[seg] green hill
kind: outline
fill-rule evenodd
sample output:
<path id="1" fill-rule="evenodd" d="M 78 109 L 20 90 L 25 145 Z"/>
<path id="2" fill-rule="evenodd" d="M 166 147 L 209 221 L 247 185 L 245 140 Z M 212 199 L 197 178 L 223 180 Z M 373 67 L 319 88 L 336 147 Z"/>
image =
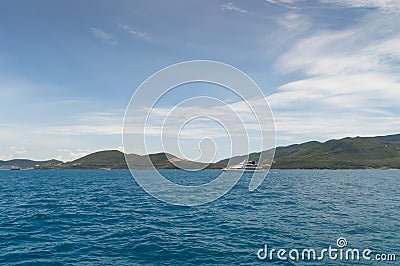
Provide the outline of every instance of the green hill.
<path id="1" fill-rule="evenodd" d="M 37 161 L 26 159 L 14 159 L 12 160 L 4 161 L 0 160 L 0 168 L 3 167 L 14 167 L 23 169 L 27 169 L 31 168 L 40 167 L 54 168 L 57 167 L 63 163 L 62 161 L 55 160 Z"/>
<path id="2" fill-rule="evenodd" d="M 190 169 L 199 169 L 206 168 L 207 164 L 183 160 L 170 154 L 162 153 L 155 153 L 157 154 L 144 155 L 130 154 L 125 155 L 127 159 L 131 168 L 136 169 L 152 169 L 153 165 L 159 169 L 177 169 L 181 168 Z M 62 164 L 61 168 L 66 169 L 128 169 L 125 159 L 124 153 L 117 150 L 111 150 L 107 151 L 101 151 L 90 154 L 76 160 Z M 208 167 L 209 168 L 214 165 Z"/>
<path id="3" fill-rule="evenodd" d="M 400 134 L 387 136 L 343 138 L 338 140 L 331 140 L 324 142 L 320 142 L 314 141 L 282 147 L 275 148 L 275 155 L 272 168 L 283 169 L 366 169 L 370 168 L 377 169 L 384 169 L 395 168 L 400 169 Z M 70 162 L 64 163 L 56 160 L 42 161 L 20 160 L 0 161 L 0 166 L 5 165 L 23 168 L 31 168 L 35 167 L 41 169 L 128 169 L 124 153 L 116 150 L 96 152 Z M 162 153 L 144 155 L 128 154 L 126 157 L 131 167 L 135 169 L 152 169 L 152 164 L 159 169 L 175 169 L 179 168 L 192 169 L 220 169 L 228 164 L 237 164 L 245 160 L 247 156 L 236 156 L 231 158 L 229 163 L 229 158 L 210 165 L 202 163 L 184 160 L 170 154 Z M 274 153 L 274 149 L 261 152 L 264 159 L 260 164 L 265 164 L 270 161 Z M 261 153 L 251 153 L 248 160 L 259 161 Z"/>
<path id="4" fill-rule="evenodd" d="M 387 168 L 400 168 L 400 135 L 393 135 L 382 137 L 364 137 L 346 138 L 338 140 L 332 140 L 322 143 L 315 143 L 307 147 L 302 148 L 282 156 L 282 153 L 278 153 L 273 166 L 275 168 L 307 168 L 342 169 Z"/>
<path id="5" fill-rule="evenodd" d="M 284 147 L 276 147 L 272 168 L 283 169 L 363 169 L 372 168 L 376 169 L 381 168 L 400 168 L 400 134 L 395 135 L 374 137 L 365 137 L 345 138 L 337 140 L 330 140 L 322 143 L 315 141 L 292 145 Z M 250 160 L 258 161 L 260 153 L 254 153 L 249 156 Z M 238 156 L 233 158 L 233 164 L 244 160 L 246 156 Z M 228 158 L 217 163 L 226 165 Z M 262 152 L 272 154 L 271 150 Z"/>
<path id="6" fill-rule="evenodd" d="M 320 142 L 312 141 L 313 142 L 308 142 L 301 144 L 296 144 L 284 147 L 278 147 L 274 150 L 267 150 L 262 152 L 261 158 L 264 159 L 260 163 L 262 164 L 271 162 L 273 155 L 275 160 L 295 153 L 299 151 L 307 148 L 316 144 L 320 144 Z M 260 152 L 254 153 L 249 154 L 247 159 L 247 155 L 237 156 L 230 158 L 225 159 L 218 162 L 217 163 L 225 166 L 238 164 L 246 160 L 260 162 Z"/>
<path id="7" fill-rule="evenodd" d="M 126 169 L 127 167 L 123 153 L 117 150 L 111 150 L 107 151 L 101 151 L 90 154 L 76 160 L 62 164 L 62 168 L 75 169 L 99 169 L 103 168 L 112 169 Z"/>

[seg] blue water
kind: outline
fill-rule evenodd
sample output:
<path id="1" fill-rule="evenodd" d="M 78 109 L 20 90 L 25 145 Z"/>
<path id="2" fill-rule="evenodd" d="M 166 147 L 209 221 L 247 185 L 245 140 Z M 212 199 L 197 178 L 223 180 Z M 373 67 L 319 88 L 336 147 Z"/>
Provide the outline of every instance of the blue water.
<path id="1" fill-rule="evenodd" d="M 197 207 L 183 207 L 166 204 L 146 194 L 136 183 L 128 171 L 50 171 L 0 171 L 0 264 L 19 265 L 62 265 L 66 264 L 103 265 L 109 264 L 124 265 L 190 265 L 194 264 L 217 265 L 265 265 L 269 264 L 286 265 L 347 265 L 351 264 L 368 265 L 398 265 L 400 260 L 400 171 L 345 171 L 312 170 L 272 171 L 256 192 L 248 192 L 248 179 L 243 178 L 235 188 L 217 201 Z M 321 262 L 281 261 L 277 259 L 261 261 L 257 258 L 257 251 L 266 244 L 272 248 L 298 249 L 307 248 L 323 249 L 335 244 L 338 237 L 346 237 L 349 247 L 363 249 L 368 248 L 376 252 L 397 254 L 397 262 L 357 262 L 325 260 Z M 219 173 L 211 170 L 192 174 L 190 183 L 211 179 Z M 170 179 L 185 182 L 189 178 L 187 172 L 167 170 Z"/>

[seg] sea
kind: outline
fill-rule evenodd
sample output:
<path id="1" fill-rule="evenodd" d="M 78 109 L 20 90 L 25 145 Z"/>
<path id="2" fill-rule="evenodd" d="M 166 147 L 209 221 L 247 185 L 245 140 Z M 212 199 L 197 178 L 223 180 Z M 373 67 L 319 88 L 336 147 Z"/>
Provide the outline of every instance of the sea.
<path id="1" fill-rule="evenodd" d="M 147 194 L 136 182 L 128 170 L 23 170 L 19 171 L 0 171 L 0 265 L 354 265 L 400 265 L 400 170 L 271 170 L 259 188 L 251 193 L 248 189 L 250 176 L 244 175 L 233 189 L 219 199 L 203 205 L 192 207 L 170 205 Z M 176 170 L 162 170 L 169 180 L 183 184 L 206 183 L 221 174 L 220 170 L 206 170 L 195 172 Z M 312 249 L 316 255 L 314 259 Z"/>

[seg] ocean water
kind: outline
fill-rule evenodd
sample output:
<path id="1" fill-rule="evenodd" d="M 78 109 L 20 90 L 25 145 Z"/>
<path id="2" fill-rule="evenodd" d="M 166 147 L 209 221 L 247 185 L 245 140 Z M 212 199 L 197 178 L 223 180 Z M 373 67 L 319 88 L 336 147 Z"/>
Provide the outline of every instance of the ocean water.
<path id="1" fill-rule="evenodd" d="M 33 171 L 0 171 L 0 264 L 15 265 L 189 265 L 197 264 L 208 265 L 383 265 L 400 265 L 400 171 L 336 170 L 272 170 L 257 191 L 248 192 L 248 179 L 245 175 L 230 193 L 215 201 L 198 207 L 183 207 L 169 205 L 151 197 L 138 186 L 128 171 L 75 171 L 63 170 Z M 318 251 L 329 246 L 337 247 L 337 238 L 346 238 L 348 248 L 371 249 L 373 254 L 396 254 L 397 262 L 332 260 L 326 257 L 323 261 L 281 260 L 275 257 L 260 261 L 256 254 L 267 244 L 268 248 L 291 250 L 314 249 Z M 203 183 L 219 174 L 217 170 L 203 171 L 189 175 L 185 171 L 165 170 L 170 179 L 182 183 Z"/>

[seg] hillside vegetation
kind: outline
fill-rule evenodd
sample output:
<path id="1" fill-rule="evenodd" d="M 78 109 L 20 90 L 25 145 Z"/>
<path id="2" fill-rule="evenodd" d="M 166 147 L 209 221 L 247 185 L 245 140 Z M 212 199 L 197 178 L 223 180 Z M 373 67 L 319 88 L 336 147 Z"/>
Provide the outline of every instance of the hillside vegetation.
<path id="1" fill-rule="evenodd" d="M 282 169 L 366 169 L 370 168 L 377 169 L 400 168 L 400 134 L 380 137 L 365 137 L 345 138 L 337 140 L 331 140 L 322 143 L 315 141 L 292 145 L 284 147 L 277 147 L 275 151 L 275 157 L 271 168 Z M 249 156 L 250 160 L 258 161 L 261 153 L 254 153 Z M 233 157 L 233 164 L 243 160 L 245 156 Z M 225 165 L 228 159 L 218 162 Z M 262 152 L 271 154 L 273 151 L 266 151 Z"/>
<path id="2" fill-rule="evenodd" d="M 275 155 L 272 168 L 279 169 L 386 169 L 394 168 L 400 169 L 400 134 L 395 135 L 374 137 L 349 137 L 337 140 L 331 140 L 324 142 L 320 142 L 314 141 L 282 147 L 277 147 L 275 150 Z M 56 160 L 42 161 L 35 161 L 23 159 L 18 159 L 7 161 L 0 161 L 0 165 L 10 165 L 24 169 L 34 167 L 40 169 L 128 169 L 124 153 L 116 150 L 95 152 L 73 161 L 64 163 Z M 180 168 L 191 169 L 201 169 L 207 167 L 207 169 L 220 169 L 228 165 L 238 164 L 246 160 L 246 155 L 229 158 L 220 161 L 209 165 L 202 163 L 184 160 L 170 154 L 162 153 L 143 155 L 130 154 L 125 156 L 130 166 L 135 169 L 152 169 L 152 165 L 159 169 L 176 169 Z M 262 152 L 263 159 L 260 163 L 264 165 L 269 162 L 274 154 L 274 150 L 268 150 Z M 251 153 L 248 157 L 249 160 L 258 161 L 261 153 Z"/>

